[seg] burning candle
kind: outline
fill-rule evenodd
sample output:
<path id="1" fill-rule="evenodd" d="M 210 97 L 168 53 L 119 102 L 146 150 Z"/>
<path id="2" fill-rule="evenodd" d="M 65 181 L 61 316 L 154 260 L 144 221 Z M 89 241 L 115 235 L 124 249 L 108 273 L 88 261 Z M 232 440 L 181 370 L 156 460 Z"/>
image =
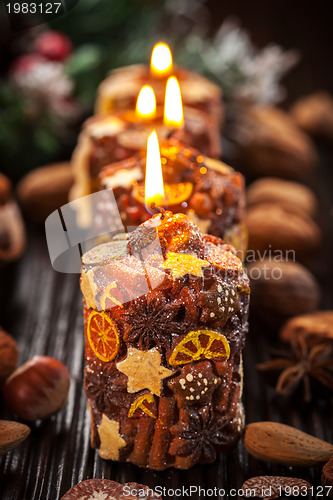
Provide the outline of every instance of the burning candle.
<path id="1" fill-rule="evenodd" d="M 188 469 L 196 464 L 214 462 L 218 452 L 230 451 L 241 434 L 244 422 L 242 402 L 242 351 L 246 330 L 249 299 L 249 283 L 241 262 L 223 241 L 201 233 L 199 229 L 185 214 L 164 212 L 155 215 L 126 236 L 120 234 L 112 241 L 96 247 L 83 255 L 81 285 L 84 298 L 85 350 L 86 365 L 84 377 L 84 385 L 91 416 L 92 446 L 98 449 L 101 458 L 131 463 L 152 469 L 163 470 L 169 467 Z M 146 172 L 146 204 L 165 202 L 157 136 L 153 132 L 148 140 Z"/>
<path id="2" fill-rule="evenodd" d="M 150 120 L 156 117 L 156 100 L 154 92 L 151 87 L 147 85 L 142 88 L 139 93 L 136 105 L 136 116 L 142 119 Z"/>
<path id="3" fill-rule="evenodd" d="M 167 76 L 171 73 L 173 65 L 172 56 L 171 50 L 168 45 L 162 42 L 159 42 L 154 46 L 152 51 L 151 58 L 150 69 L 151 75 L 158 77 L 163 77 Z"/>
<path id="4" fill-rule="evenodd" d="M 141 88 L 146 85 L 150 85 L 155 93 L 158 107 L 164 105 L 166 79 L 174 75 L 178 80 L 180 85 L 184 106 L 193 108 L 202 111 L 212 119 L 215 127 L 219 127 L 223 121 L 222 89 L 199 74 L 173 64 L 170 48 L 164 43 L 160 42 L 154 46 L 151 56 L 150 66 L 139 64 L 120 68 L 112 72 L 101 84 L 98 90 L 96 106 L 96 113 L 103 115 L 120 110 L 135 109 L 136 101 Z"/>
<path id="5" fill-rule="evenodd" d="M 182 127 L 184 122 L 183 115 L 183 109 L 181 93 L 179 83 L 175 77 L 170 77 L 167 82 L 166 88 L 164 110 L 164 124 L 169 126 L 178 127 Z"/>
<path id="6" fill-rule="evenodd" d="M 244 223 L 245 189 L 243 176 L 224 163 L 205 156 L 195 149 L 185 146 L 179 141 L 175 139 L 162 139 L 160 148 L 161 156 L 160 160 L 158 146 L 152 149 L 148 140 L 147 155 L 147 166 L 162 167 L 164 183 L 164 194 L 160 196 L 157 205 L 163 209 L 186 214 L 199 226 L 202 232 L 207 233 L 220 237 L 240 250 L 245 253 L 247 246 L 247 233 Z M 150 171 L 145 177 L 146 154 L 142 153 L 139 157 L 135 157 L 111 164 L 103 168 L 99 176 L 101 189 L 112 189 L 116 198 L 119 210 L 126 226 L 135 226 L 147 220 L 153 212 L 149 210 L 149 204 L 145 203 L 145 179 L 149 181 L 155 174 Z"/>
<path id="7" fill-rule="evenodd" d="M 75 177 L 75 182 L 71 194 L 71 199 L 83 196 L 95 191 L 98 184 L 98 174 L 104 166 L 133 156 L 138 153 L 145 151 L 147 138 L 154 128 L 160 139 L 172 136 L 191 146 L 195 146 L 203 153 L 211 157 L 217 157 L 220 153 L 220 132 L 205 113 L 195 109 L 187 107 L 183 108 L 180 87 L 176 77 L 170 77 L 166 84 L 164 106 L 157 106 L 155 96 L 152 87 L 146 85 L 140 91 L 137 101 L 135 110 L 127 110 L 115 112 L 111 115 L 94 117 L 87 121 L 79 138 L 78 145 L 73 154 L 72 164 Z"/>
<path id="8" fill-rule="evenodd" d="M 159 207 L 164 203 L 164 188 L 162 172 L 160 152 L 156 131 L 153 131 L 148 138 L 147 143 L 146 170 L 145 181 L 145 204 L 147 208 L 155 205 Z"/>
<path id="9" fill-rule="evenodd" d="M 187 200 L 191 194 L 194 186 L 190 182 L 184 183 L 163 183 L 163 177 L 161 159 L 158 138 L 155 130 L 153 131 L 147 141 L 146 165 L 144 191 L 142 191 L 143 185 L 138 185 L 134 195 L 138 203 L 142 205 L 143 203 L 150 214 L 154 213 L 160 209 L 168 209 L 174 211 L 179 208 L 179 205 Z"/>

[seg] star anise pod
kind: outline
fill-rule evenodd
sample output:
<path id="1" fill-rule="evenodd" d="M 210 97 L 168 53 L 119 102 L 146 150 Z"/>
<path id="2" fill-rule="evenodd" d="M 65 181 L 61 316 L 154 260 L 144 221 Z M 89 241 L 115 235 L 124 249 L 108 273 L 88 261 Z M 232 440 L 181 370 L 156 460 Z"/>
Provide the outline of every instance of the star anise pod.
<path id="1" fill-rule="evenodd" d="M 295 393 L 298 388 L 303 384 L 304 396 L 305 402 L 310 402 L 312 395 L 312 384 L 316 383 L 327 391 L 333 391 L 333 343 L 325 341 L 310 347 L 302 336 L 292 340 L 290 350 L 285 352 L 277 352 L 278 357 L 268 362 L 257 365 L 259 371 L 271 373 L 279 373 L 276 385 L 276 393 L 282 396 L 289 396 Z"/>
<path id="2" fill-rule="evenodd" d="M 176 320 L 182 304 L 175 304 L 171 301 L 169 302 L 165 296 L 160 292 L 152 291 L 144 297 L 141 297 L 131 302 L 122 317 L 125 323 L 124 338 L 124 342 L 138 342 L 140 349 L 146 350 L 155 345 L 162 347 L 171 346 L 172 334 L 177 333 L 183 333 L 186 326 L 184 322 Z"/>
<path id="3" fill-rule="evenodd" d="M 221 418 L 213 419 L 213 413 L 210 407 L 207 406 L 199 410 L 193 409 L 186 410 L 186 421 L 180 421 L 171 428 L 171 433 L 175 436 L 170 446 L 169 453 L 176 456 L 185 457 L 192 455 L 193 463 L 208 463 L 213 462 L 216 458 L 217 450 L 230 444 L 232 434 L 229 427 L 229 420 L 226 418 Z"/>
<path id="4" fill-rule="evenodd" d="M 84 386 L 87 397 L 94 400 L 99 411 L 103 412 L 113 406 L 119 406 L 130 405 L 130 400 L 127 401 L 127 377 L 118 371 L 115 364 L 97 363 L 93 366 L 88 366 L 85 368 L 84 379 Z"/>

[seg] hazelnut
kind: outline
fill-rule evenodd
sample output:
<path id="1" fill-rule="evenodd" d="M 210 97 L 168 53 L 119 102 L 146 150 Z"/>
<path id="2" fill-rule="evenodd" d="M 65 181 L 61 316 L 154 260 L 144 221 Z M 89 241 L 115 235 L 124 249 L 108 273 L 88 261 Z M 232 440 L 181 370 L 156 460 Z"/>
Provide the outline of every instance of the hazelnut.
<path id="1" fill-rule="evenodd" d="M 9 377 L 3 389 L 3 395 L 6 402 L 11 409 L 22 419 L 31 421 L 48 417 L 64 407 L 67 401 L 70 383 L 70 375 L 66 366 L 59 361 L 51 357 L 37 355 L 20 367 Z"/>
<path id="2" fill-rule="evenodd" d="M 12 336 L 7 333 L 0 327 L 0 388 L 4 384 L 6 380 L 15 369 L 17 365 L 18 359 L 18 350 L 17 345 L 15 341 Z"/>

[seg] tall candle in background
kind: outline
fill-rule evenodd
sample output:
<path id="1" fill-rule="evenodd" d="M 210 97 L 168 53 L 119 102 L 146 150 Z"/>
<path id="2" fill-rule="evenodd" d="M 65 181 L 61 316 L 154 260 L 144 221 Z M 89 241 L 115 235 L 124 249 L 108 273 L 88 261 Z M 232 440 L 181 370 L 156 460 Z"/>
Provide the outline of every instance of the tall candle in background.
<path id="1" fill-rule="evenodd" d="M 75 178 L 75 182 L 71 192 L 71 199 L 86 195 L 96 190 L 98 185 L 97 177 L 103 166 L 134 156 L 139 152 L 144 152 L 148 135 L 155 129 L 160 139 L 172 136 L 180 140 L 185 144 L 196 147 L 203 153 L 211 157 L 219 157 L 221 141 L 220 133 L 213 120 L 204 113 L 196 109 L 182 106 L 182 98 L 178 81 L 173 75 L 165 81 L 165 96 L 162 105 L 156 106 L 156 99 L 152 87 L 148 85 L 143 86 L 137 98 L 135 110 L 129 110 L 118 111 L 106 116 L 95 116 L 86 122 L 80 135 L 78 143 L 73 155 L 72 162 Z"/>
<path id="2" fill-rule="evenodd" d="M 136 100 L 141 87 L 149 84 L 153 89 L 156 95 L 157 105 L 163 106 L 166 80 L 172 75 L 177 77 L 180 85 L 184 106 L 194 108 L 204 112 L 212 118 L 215 126 L 220 127 L 223 123 L 223 115 L 222 92 L 221 88 L 201 75 L 187 69 L 173 64 L 171 51 L 167 45 L 160 42 L 154 46 L 150 62 L 150 66 L 142 64 L 127 66 L 114 70 L 99 86 L 95 108 L 96 114 L 105 115 L 120 109 L 135 109 Z"/>

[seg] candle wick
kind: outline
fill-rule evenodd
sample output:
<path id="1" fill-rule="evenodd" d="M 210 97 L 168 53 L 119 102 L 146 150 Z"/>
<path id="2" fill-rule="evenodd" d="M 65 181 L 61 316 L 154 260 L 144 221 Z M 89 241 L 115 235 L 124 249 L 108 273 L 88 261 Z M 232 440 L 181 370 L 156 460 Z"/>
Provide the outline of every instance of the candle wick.
<path id="1" fill-rule="evenodd" d="M 162 207 L 157 206 L 155 202 L 152 202 L 150 206 L 153 212 L 161 214 L 161 219 L 163 220 L 165 217 L 164 212 L 165 214 L 165 209 Z"/>

